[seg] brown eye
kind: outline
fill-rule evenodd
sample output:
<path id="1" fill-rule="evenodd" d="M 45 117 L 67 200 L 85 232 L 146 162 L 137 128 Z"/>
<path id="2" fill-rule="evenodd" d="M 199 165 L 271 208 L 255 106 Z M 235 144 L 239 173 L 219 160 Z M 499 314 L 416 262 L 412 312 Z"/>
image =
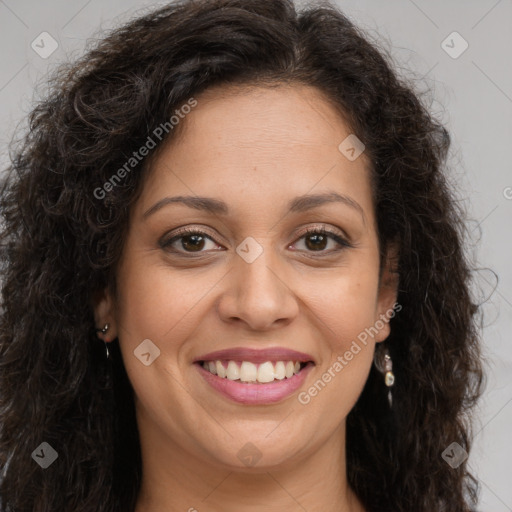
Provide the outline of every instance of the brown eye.
<path id="1" fill-rule="evenodd" d="M 303 239 L 305 240 L 304 244 L 306 248 L 307 252 L 325 253 L 327 255 L 341 250 L 346 247 L 351 247 L 353 246 L 338 234 L 323 227 L 319 228 L 310 228 L 302 234 L 299 240 Z M 334 241 L 334 247 L 330 250 L 326 250 L 330 240 Z"/>
<path id="2" fill-rule="evenodd" d="M 195 234 L 189 235 L 181 236 L 181 245 L 184 250 L 195 252 L 200 251 L 204 248 L 205 242 L 205 237 L 200 235 Z"/>
<path id="3" fill-rule="evenodd" d="M 214 240 L 208 235 L 201 230 L 188 228 L 180 231 L 170 238 L 161 240 L 159 244 L 162 248 L 170 252 L 181 253 L 185 254 L 188 253 L 199 253 L 206 252 L 207 244 L 208 241 L 214 242 Z"/>
<path id="4" fill-rule="evenodd" d="M 322 234 L 312 234 L 305 237 L 307 247 L 312 250 L 324 250 L 326 246 L 328 241 L 328 237 Z"/>

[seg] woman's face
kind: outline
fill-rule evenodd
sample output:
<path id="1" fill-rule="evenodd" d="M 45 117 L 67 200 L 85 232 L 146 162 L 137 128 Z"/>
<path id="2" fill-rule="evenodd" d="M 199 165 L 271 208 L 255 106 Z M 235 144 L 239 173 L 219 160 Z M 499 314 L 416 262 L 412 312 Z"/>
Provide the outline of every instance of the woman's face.
<path id="1" fill-rule="evenodd" d="M 345 419 L 360 394 L 370 370 L 375 344 L 387 337 L 389 312 L 395 301 L 394 287 L 379 286 L 379 251 L 366 156 L 351 151 L 350 139 L 338 147 L 352 133 L 335 111 L 313 87 L 258 88 L 221 94 L 214 88 L 196 97 L 198 104 L 182 121 L 186 130 L 159 153 L 131 215 L 129 231 L 117 275 L 118 290 L 115 298 L 107 293 L 96 310 L 100 318 L 111 322 L 113 334 L 118 336 L 124 363 L 134 390 L 141 443 L 156 450 L 187 454 L 189 459 L 232 469 L 286 467 L 331 445 L 343 449 Z M 185 228 L 201 232 L 197 235 L 180 232 Z M 205 208 L 211 200 L 214 210 Z M 322 227 L 330 234 L 317 233 Z"/>

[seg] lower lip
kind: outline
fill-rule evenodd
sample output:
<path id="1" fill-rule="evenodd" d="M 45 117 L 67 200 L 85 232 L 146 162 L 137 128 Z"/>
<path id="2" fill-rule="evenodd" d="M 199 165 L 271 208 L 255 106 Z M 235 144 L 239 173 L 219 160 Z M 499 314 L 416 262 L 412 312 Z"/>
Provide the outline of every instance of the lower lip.
<path id="1" fill-rule="evenodd" d="M 239 403 L 248 404 L 266 404 L 278 402 L 288 397 L 298 390 L 303 383 L 313 365 L 310 363 L 298 373 L 289 378 L 274 381 L 266 384 L 262 383 L 253 384 L 230 380 L 226 378 L 221 378 L 204 369 L 200 363 L 195 365 L 208 384 L 226 397 Z"/>

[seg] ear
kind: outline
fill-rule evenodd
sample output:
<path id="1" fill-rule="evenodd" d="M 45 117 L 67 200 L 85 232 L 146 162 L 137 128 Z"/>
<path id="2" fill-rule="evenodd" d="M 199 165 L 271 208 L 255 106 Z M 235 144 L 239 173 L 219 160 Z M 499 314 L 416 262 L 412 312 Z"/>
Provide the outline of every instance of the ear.
<path id="1" fill-rule="evenodd" d="M 375 342 L 382 342 L 389 336 L 390 332 L 389 320 L 402 308 L 396 303 L 398 292 L 399 278 L 398 269 L 399 247 L 398 242 L 391 242 L 388 246 L 384 260 L 379 285 L 376 313 L 376 325 L 381 326 L 378 333 L 375 337 Z"/>
<path id="2" fill-rule="evenodd" d="M 108 332 L 104 334 L 98 331 L 97 336 L 105 342 L 109 342 L 113 340 L 117 337 L 117 327 L 114 312 L 114 302 L 112 292 L 107 288 L 98 292 L 94 295 L 93 304 L 95 323 L 97 329 L 103 329 L 106 324 L 109 324 Z"/>

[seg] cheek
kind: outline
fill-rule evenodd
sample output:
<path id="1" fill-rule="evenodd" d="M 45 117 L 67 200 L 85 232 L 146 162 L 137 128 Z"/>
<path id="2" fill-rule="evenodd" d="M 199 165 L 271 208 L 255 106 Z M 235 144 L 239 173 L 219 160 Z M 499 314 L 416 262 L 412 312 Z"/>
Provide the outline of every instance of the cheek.
<path id="1" fill-rule="evenodd" d="M 199 301 L 205 290 L 196 290 L 190 282 L 190 278 L 180 277 L 162 265 L 150 263 L 142 257 L 126 260 L 118 273 L 118 293 L 116 305 L 116 319 L 119 331 L 119 341 L 124 365 L 140 408 L 157 422 L 166 416 L 164 411 L 178 408 L 182 388 L 175 377 L 179 369 L 180 358 L 185 342 L 197 326 L 194 307 Z M 150 364 L 146 365 L 142 354 L 149 353 Z"/>
<path id="2" fill-rule="evenodd" d="M 207 290 L 215 285 L 216 280 L 206 274 L 199 278 L 191 278 L 191 274 L 184 272 L 172 272 L 162 265 L 146 264 L 142 261 L 127 262 L 119 274 L 119 282 L 123 284 L 120 288 L 116 311 L 116 316 L 121 332 L 131 340 L 150 338 L 161 342 L 172 334 L 172 338 L 179 339 L 179 333 L 186 331 L 186 327 L 192 325 L 194 321 L 194 310 Z"/>
<path id="3" fill-rule="evenodd" d="M 327 432 L 333 432 L 352 409 L 364 388 L 372 364 L 375 343 L 372 328 L 375 324 L 376 298 L 376 279 L 361 280 L 345 276 L 330 282 L 329 293 L 318 295 L 315 304 L 316 325 L 322 330 L 318 333 L 320 361 L 309 386 L 296 397 L 298 401 L 308 413 L 308 417 L 323 418 L 317 427 Z"/>
<path id="4" fill-rule="evenodd" d="M 320 359 L 316 375 L 311 387 L 298 397 L 301 404 L 310 404 L 313 411 L 321 415 L 328 415 L 332 421 L 332 429 L 350 411 L 362 391 L 372 364 L 376 333 L 375 328 L 377 318 L 378 267 L 362 260 L 357 263 L 343 268 L 336 275 L 324 280 L 320 288 L 318 280 L 303 282 L 304 296 L 308 296 L 307 303 L 311 309 L 312 320 L 319 330 L 317 337 L 323 341 L 318 343 Z M 337 404 L 335 414 L 329 411 L 333 404 Z"/>
<path id="5" fill-rule="evenodd" d="M 313 277 L 302 280 L 302 292 L 304 299 L 304 304 L 311 310 L 313 323 L 317 319 L 316 324 L 322 329 L 325 339 L 329 340 L 330 347 L 333 352 L 342 353 L 350 347 L 352 341 L 358 338 L 363 339 L 367 329 L 374 325 L 377 318 L 378 268 L 368 265 L 364 265 L 362 261 L 359 265 L 348 266 L 337 273 L 333 273 L 324 279 L 313 278 Z"/>
<path id="6" fill-rule="evenodd" d="M 116 305 L 116 320 L 118 325 L 120 346 L 126 371 L 138 395 L 144 397 L 144 403 L 153 401 L 153 397 L 159 396 L 158 390 L 168 389 L 171 396 L 176 380 L 169 376 L 180 374 L 182 368 L 190 356 L 190 343 L 207 312 L 209 293 L 213 292 L 222 275 L 217 272 L 199 272 L 173 271 L 162 263 L 155 263 L 153 254 L 153 261 L 144 257 L 127 259 L 119 270 L 118 277 L 118 295 Z M 148 339 L 159 350 L 159 356 L 147 367 L 136 357 L 137 353 L 144 353 L 140 347 L 145 347 Z"/>

